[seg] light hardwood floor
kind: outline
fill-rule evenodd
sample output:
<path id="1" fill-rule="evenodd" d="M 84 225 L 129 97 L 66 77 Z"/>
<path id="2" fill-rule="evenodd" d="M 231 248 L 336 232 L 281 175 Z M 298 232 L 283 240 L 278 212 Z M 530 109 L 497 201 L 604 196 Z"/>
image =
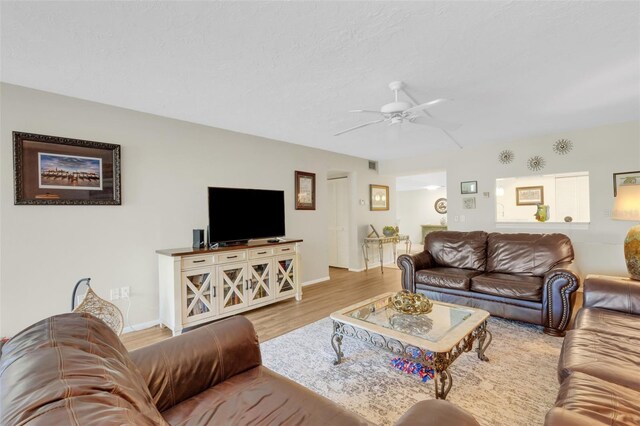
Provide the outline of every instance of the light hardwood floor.
<path id="1" fill-rule="evenodd" d="M 349 272 L 345 270 L 336 268 L 330 268 L 330 280 L 325 282 L 303 287 L 303 296 L 300 302 L 291 299 L 241 314 L 253 323 L 261 342 L 268 340 L 326 317 L 332 312 L 363 300 L 385 292 L 401 290 L 400 279 L 400 270 L 392 268 L 385 268 L 383 275 L 379 268 L 372 268 L 364 272 Z M 171 333 L 167 328 L 154 327 L 145 330 L 124 334 L 121 338 L 127 349 L 131 350 L 149 345 L 171 337 Z"/>

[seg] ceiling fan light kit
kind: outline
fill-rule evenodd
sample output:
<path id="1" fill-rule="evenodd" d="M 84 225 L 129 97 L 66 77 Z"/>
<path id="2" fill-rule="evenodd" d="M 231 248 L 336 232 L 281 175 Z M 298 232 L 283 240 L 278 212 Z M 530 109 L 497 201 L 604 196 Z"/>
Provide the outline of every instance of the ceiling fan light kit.
<path id="1" fill-rule="evenodd" d="M 461 127 L 456 123 L 452 123 L 436 119 L 425 110 L 440 103 L 448 101 L 448 99 L 439 98 L 425 103 L 419 103 L 405 90 L 405 84 L 401 81 L 393 81 L 388 85 L 394 94 L 394 101 L 382 106 L 379 111 L 357 109 L 348 112 L 355 113 L 378 114 L 381 119 L 364 123 L 339 132 L 333 136 L 336 136 L 371 125 L 383 122 L 393 125 L 401 124 L 405 122 L 439 128 L 459 146 L 458 142 L 447 132 Z M 403 101 L 399 100 L 399 92 L 404 93 L 412 102 Z"/>

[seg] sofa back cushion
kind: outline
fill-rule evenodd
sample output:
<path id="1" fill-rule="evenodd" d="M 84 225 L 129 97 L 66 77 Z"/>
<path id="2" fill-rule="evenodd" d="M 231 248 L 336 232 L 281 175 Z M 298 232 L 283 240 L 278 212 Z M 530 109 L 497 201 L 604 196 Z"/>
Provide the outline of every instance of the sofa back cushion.
<path id="1" fill-rule="evenodd" d="M 570 239 L 566 235 L 557 233 L 553 234 L 538 234 L 518 233 L 512 234 L 492 233 L 488 235 L 487 254 L 487 272 L 519 274 L 535 276 L 542 276 L 559 263 L 572 261 L 575 257 Z"/>
<path id="2" fill-rule="evenodd" d="M 28 327 L 3 346 L 0 358 L 0 424 L 100 424 L 107 421 L 111 424 L 160 425 L 166 423 L 156 408 L 143 380 L 118 337 L 104 322 L 86 313 L 72 313 L 51 317 Z"/>
<path id="3" fill-rule="evenodd" d="M 448 267 L 480 270 L 484 271 L 486 264 L 486 247 L 487 233 L 483 231 L 462 232 L 454 231 L 436 231 L 428 234 L 425 238 L 425 251 L 428 251 L 438 265 Z"/>

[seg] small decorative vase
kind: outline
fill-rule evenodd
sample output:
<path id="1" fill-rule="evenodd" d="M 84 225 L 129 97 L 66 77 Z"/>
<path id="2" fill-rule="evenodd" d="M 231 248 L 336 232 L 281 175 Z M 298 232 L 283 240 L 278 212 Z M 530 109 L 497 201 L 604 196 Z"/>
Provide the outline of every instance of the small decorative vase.
<path id="1" fill-rule="evenodd" d="M 534 216 L 535 216 L 536 220 L 540 222 L 545 222 L 550 219 L 549 218 L 549 206 L 540 204 L 538 205 L 537 206 L 537 210 Z"/>
<path id="2" fill-rule="evenodd" d="M 383 234 L 387 237 L 391 237 L 395 235 L 395 231 L 393 230 L 383 230 Z"/>

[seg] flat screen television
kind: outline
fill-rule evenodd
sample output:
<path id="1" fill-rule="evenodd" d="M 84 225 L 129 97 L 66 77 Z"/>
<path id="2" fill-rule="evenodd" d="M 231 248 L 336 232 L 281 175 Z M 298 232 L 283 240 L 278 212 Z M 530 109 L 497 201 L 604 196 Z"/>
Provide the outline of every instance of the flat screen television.
<path id="1" fill-rule="evenodd" d="M 210 242 L 226 244 L 245 241 L 253 239 L 285 237 L 284 191 L 278 190 L 270 190 L 212 187 L 208 187 L 209 234 Z"/>

